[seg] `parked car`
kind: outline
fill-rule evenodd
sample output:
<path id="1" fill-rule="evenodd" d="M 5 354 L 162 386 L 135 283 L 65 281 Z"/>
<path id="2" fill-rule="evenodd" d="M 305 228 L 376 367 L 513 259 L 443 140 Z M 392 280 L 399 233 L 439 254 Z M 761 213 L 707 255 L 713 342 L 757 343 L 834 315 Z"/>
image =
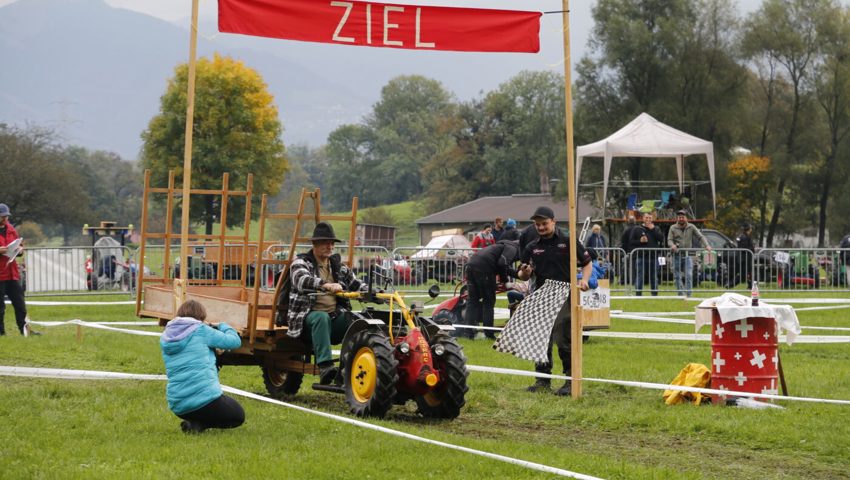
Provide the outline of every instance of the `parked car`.
<path id="1" fill-rule="evenodd" d="M 410 256 L 409 261 L 413 270 L 413 283 L 422 283 L 430 279 L 445 283 L 449 283 L 463 278 L 463 269 L 471 253 L 471 244 L 465 236 L 457 234 L 451 235 L 442 235 L 432 238 L 426 246 Z"/>
<path id="2" fill-rule="evenodd" d="M 402 255 L 396 254 L 392 259 L 384 258 L 377 266 L 377 273 L 387 279 L 391 279 L 395 285 L 411 285 L 413 278 L 412 269 L 408 261 Z"/>

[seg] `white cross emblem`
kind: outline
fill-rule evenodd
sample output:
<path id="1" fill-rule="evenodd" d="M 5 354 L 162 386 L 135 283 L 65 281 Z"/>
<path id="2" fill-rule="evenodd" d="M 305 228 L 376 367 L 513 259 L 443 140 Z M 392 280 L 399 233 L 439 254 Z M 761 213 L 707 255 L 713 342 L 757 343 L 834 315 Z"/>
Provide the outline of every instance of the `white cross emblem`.
<path id="1" fill-rule="evenodd" d="M 720 352 L 716 352 L 716 357 L 712 362 L 716 368 L 716 373 L 720 373 L 721 367 L 722 366 L 726 364 L 725 360 L 721 358 L 721 356 Z"/>
<path id="2" fill-rule="evenodd" d="M 778 391 L 776 388 L 776 378 L 772 379 L 771 380 L 770 388 L 763 388 L 761 392 L 762 394 L 777 395 L 778 395 Z"/>
<path id="3" fill-rule="evenodd" d="M 763 336 L 766 339 L 764 340 L 768 340 L 770 337 L 770 333 L 766 331 Z"/>
<path id="4" fill-rule="evenodd" d="M 739 352 L 736 352 L 734 356 L 736 360 L 740 360 L 742 356 Z"/>
<path id="5" fill-rule="evenodd" d="M 748 338 L 748 332 L 753 330 L 754 326 L 747 323 L 747 319 L 741 319 L 739 324 L 735 326 L 735 329 L 741 332 L 741 338 Z"/>
<path id="6" fill-rule="evenodd" d="M 761 354 L 757 349 L 752 352 L 754 358 L 750 360 L 751 365 L 758 365 L 759 370 L 760 369 L 764 368 L 764 361 L 766 358 L 766 354 Z"/>
<path id="7" fill-rule="evenodd" d="M 723 333 L 725 332 L 725 328 L 721 325 L 723 324 L 718 323 L 716 327 L 715 333 L 717 338 L 722 339 L 723 337 Z"/>
<path id="8" fill-rule="evenodd" d="M 738 372 L 738 375 L 734 378 L 738 383 L 739 386 L 743 386 L 747 379 L 747 377 L 742 373 L 744 372 Z"/>

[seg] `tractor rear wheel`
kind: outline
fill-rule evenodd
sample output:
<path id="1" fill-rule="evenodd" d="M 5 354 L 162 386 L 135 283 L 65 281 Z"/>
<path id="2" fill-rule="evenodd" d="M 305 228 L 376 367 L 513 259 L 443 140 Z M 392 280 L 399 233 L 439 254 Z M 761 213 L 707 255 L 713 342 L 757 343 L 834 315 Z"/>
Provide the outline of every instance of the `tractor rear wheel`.
<path id="1" fill-rule="evenodd" d="M 263 380 L 269 395 L 275 399 L 279 399 L 285 395 L 293 395 L 297 393 L 301 385 L 304 374 L 300 372 L 294 372 L 282 370 L 269 366 L 261 366 L 263 373 Z"/>
<path id="2" fill-rule="evenodd" d="M 387 337 L 378 331 L 364 330 L 355 334 L 342 359 L 344 386 L 347 401 L 353 413 L 357 416 L 383 417 L 392 405 L 396 395 L 397 371 L 398 364 Z"/>
<path id="3" fill-rule="evenodd" d="M 438 344 L 443 346 L 444 352 L 441 356 L 433 355 L 435 366 L 440 375 L 441 383 L 432 391 L 416 397 L 417 409 L 424 417 L 450 419 L 456 418 L 465 404 L 465 394 L 468 390 L 467 381 L 468 373 L 466 369 L 466 358 L 461 347 L 454 338 L 444 335 L 437 335 L 432 342 L 432 346 Z"/>

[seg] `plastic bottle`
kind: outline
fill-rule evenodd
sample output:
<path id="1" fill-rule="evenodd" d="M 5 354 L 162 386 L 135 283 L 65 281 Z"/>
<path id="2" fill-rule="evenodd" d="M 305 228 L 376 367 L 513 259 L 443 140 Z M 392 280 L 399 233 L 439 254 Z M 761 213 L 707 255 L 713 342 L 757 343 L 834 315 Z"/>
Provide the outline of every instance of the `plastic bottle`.
<path id="1" fill-rule="evenodd" d="M 759 306 L 759 291 L 757 281 L 753 281 L 752 283 L 751 298 L 751 304 L 754 308 L 755 307 Z"/>

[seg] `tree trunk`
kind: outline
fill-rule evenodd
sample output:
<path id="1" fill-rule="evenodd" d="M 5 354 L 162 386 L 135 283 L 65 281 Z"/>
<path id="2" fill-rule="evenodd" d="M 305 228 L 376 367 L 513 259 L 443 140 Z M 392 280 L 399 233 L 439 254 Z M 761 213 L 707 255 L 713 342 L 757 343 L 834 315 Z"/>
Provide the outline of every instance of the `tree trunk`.
<path id="1" fill-rule="evenodd" d="M 776 228 L 780 217 L 782 206 L 782 198 L 786 182 L 786 180 L 783 176 L 779 181 L 777 188 L 777 197 L 774 205 L 774 209 L 768 230 L 766 242 L 766 247 L 772 247 Z"/>

